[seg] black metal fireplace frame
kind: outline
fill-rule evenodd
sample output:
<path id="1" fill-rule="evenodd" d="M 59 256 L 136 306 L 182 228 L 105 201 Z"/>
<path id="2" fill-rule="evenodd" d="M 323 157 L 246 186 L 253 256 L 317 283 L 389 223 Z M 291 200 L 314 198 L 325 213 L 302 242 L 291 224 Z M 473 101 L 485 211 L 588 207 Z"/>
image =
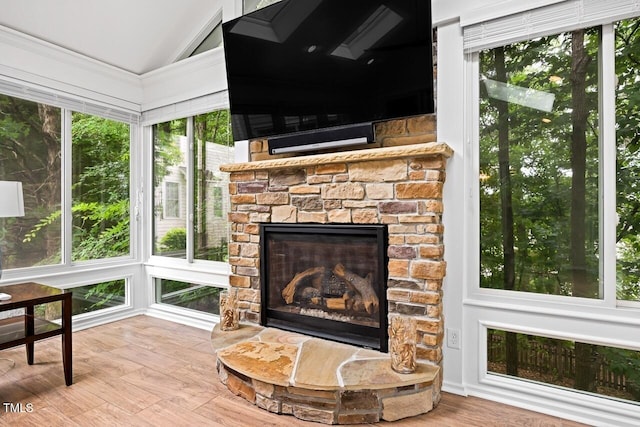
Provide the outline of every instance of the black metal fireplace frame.
<path id="1" fill-rule="evenodd" d="M 384 352 L 388 352 L 388 324 L 387 315 L 388 311 L 386 293 L 388 274 L 388 258 L 387 254 L 388 234 L 387 225 L 351 224 L 284 224 L 262 223 L 260 227 L 260 274 L 261 296 L 261 325 L 305 334 L 344 343 L 370 348 Z M 376 237 L 378 244 L 377 262 L 380 269 L 378 280 L 379 316 L 379 328 L 327 319 L 322 319 L 294 313 L 283 312 L 269 308 L 269 294 L 266 281 L 269 276 L 269 266 L 267 262 L 267 237 L 269 233 L 324 234 L 364 236 Z"/>

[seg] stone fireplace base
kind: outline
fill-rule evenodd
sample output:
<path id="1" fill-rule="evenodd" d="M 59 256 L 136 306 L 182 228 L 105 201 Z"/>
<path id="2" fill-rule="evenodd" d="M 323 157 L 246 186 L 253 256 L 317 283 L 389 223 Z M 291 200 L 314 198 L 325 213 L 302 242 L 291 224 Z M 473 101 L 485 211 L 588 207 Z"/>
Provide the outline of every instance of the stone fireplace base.
<path id="1" fill-rule="evenodd" d="M 429 364 L 420 363 L 413 374 L 399 374 L 392 370 L 389 354 L 379 352 L 276 329 L 244 324 L 236 331 L 221 331 L 217 326 L 212 333 L 212 343 L 217 355 L 217 368 L 220 379 L 233 393 L 266 410 L 275 413 L 292 415 L 299 419 L 329 424 L 356 424 L 396 420 L 425 413 L 433 409 L 433 383 L 439 372 L 439 367 Z"/>
<path id="2" fill-rule="evenodd" d="M 415 332 L 411 338 L 415 343 L 415 358 L 422 373 L 427 365 L 434 377 L 403 385 L 389 366 L 391 355 L 356 348 L 330 371 L 337 381 L 325 387 L 318 381 L 303 381 L 297 376 L 303 366 L 312 366 L 318 373 L 325 360 L 314 366 L 305 360 L 317 360 L 308 348 L 319 342 L 329 342 L 324 351 L 328 360 L 339 355 L 343 345 L 308 337 L 297 338 L 289 356 L 271 352 L 274 346 L 285 348 L 286 341 L 268 339 L 272 332 L 252 332 L 240 339 L 213 337 L 218 340 L 220 376 L 230 389 L 266 409 L 294 415 L 328 423 L 347 423 L 397 419 L 426 412 L 439 401 L 442 381 L 442 344 L 444 336 L 444 321 L 442 313 L 443 282 L 446 272 L 444 253 L 442 216 L 444 209 L 442 197 L 447 159 L 454 153 L 445 143 L 433 142 L 433 117 L 420 117 L 382 123 L 376 130 L 379 148 L 317 154 L 286 158 L 266 156 L 266 141 L 251 142 L 252 162 L 221 165 L 221 171 L 230 173 L 231 223 L 231 240 L 229 244 L 230 286 L 238 290 L 238 308 L 240 321 L 260 329 L 262 312 L 261 289 L 261 224 L 360 224 L 385 225 L 388 231 L 387 254 L 386 306 L 388 319 L 398 316 L 415 320 Z M 259 350 L 268 351 L 276 364 L 289 361 L 292 377 L 280 384 L 242 370 L 242 366 L 255 364 L 270 370 L 254 357 Z M 385 366 L 376 371 L 382 380 L 376 381 L 370 374 L 353 388 L 345 388 L 344 373 L 337 369 L 360 365 Z M 245 352 L 232 350 L 231 345 L 250 339 Z M 293 337 L 290 332 L 278 332 L 284 337 Z"/>

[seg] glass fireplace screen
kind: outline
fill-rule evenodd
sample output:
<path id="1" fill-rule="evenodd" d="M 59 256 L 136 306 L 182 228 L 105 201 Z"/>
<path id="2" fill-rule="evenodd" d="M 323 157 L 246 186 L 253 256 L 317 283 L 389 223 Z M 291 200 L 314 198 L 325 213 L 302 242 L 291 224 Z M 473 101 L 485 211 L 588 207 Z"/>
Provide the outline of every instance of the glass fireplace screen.
<path id="1" fill-rule="evenodd" d="M 261 258 L 262 324 L 386 351 L 387 312 L 386 307 L 387 253 L 387 234 L 385 225 L 351 225 L 263 224 L 261 228 Z"/>

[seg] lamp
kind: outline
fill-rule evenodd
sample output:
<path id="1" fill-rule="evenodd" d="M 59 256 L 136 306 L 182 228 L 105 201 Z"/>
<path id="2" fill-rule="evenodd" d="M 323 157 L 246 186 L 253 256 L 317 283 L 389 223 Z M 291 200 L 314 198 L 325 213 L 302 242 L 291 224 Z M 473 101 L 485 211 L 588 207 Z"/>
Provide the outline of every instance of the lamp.
<path id="1" fill-rule="evenodd" d="M 22 183 L 15 181 L 0 181 L 0 217 L 17 217 L 25 215 L 24 206 Z M 0 252 L 0 279 L 2 274 L 1 251 Z"/>

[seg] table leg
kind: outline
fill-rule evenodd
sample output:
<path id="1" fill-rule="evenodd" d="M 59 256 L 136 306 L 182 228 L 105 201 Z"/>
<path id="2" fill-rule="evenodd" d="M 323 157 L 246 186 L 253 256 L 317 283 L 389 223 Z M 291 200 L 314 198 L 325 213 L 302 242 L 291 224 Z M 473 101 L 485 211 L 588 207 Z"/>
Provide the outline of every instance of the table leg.
<path id="1" fill-rule="evenodd" d="M 71 293 L 69 292 L 65 297 L 63 301 L 62 326 L 63 328 L 62 340 L 63 352 L 63 365 L 65 378 L 65 382 L 67 386 L 71 385 L 73 381 L 72 368 L 72 329 L 71 325 L 72 313 L 72 302 Z"/>
<path id="2" fill-rule="evenodd" d="M 35 331 L 34 326 L 34 309 L 33 305 L 25 307 L 26 314 L 25 319 L 25 332 L 27 337 L 32 337 Z M 26 343 L 27 364 L 33 365 L 34 361 L 34 342 L 32 341 Z"/>

